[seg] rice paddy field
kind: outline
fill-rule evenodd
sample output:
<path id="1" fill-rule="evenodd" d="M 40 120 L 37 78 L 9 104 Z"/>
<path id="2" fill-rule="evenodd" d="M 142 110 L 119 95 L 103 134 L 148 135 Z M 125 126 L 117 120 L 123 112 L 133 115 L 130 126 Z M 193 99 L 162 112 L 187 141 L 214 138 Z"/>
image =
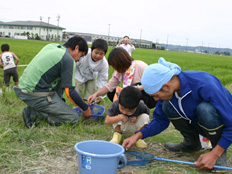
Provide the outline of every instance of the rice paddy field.
<path id="1" fill-rule="evenodd" d="M 75 125 L 62 125 L 58 127 L 54 127 L 42 121 L 38 127 L 34 127 L 27 129 L 24 124 L 22 116 L 22 110 L 26 105 L 16 97 L 12 89 L 13 83 L 11 78 L 11 86 L 8 90 L 3 84 L 3 69 L 0 69 L 0 89 L 3 89 L 0 98 L 0 173 L 13 174 L 45 174 L 49 173 L 60 174 L 74 174 L 78 173 L 78 165 L 77 154 L 74 149 L 74 145 L 78 142 L 86 140 L 104 140 L 109 141 L 112 137 L 112 127 L 104 124 L 104 120 L 89 120 L 81 121 Z M 137 48 L 132 54 L 133 59 L 141 60 L 149 64 L 156 63 L 159 57 L 163 57 L 167 60 L 178 64 L 184 70 L 193 70 L 206 71 L 218 77 L 224 86 L 232 93 L 232 56 L 225 56 L 179 52 L 166 51 L 147 49 L 141 49 Z M 183 140 L 181 135 L 171 125 L 165 131 L 154 137 L 147 138 L 146 141 L 149 147 L 145 151 L 153 154 L 158 157 L 193 162 L 197 160 L 200 154 L 184 153 L 174 153 L 166 151 L 163 147 L 163 143 L 170 142 L 179 142 Z M 147 165 L 142 167 L 132 166 L 128 166 L 118 171 L 118 174 L 126 173 L 143 174 L 170 173 L 168 174 L 191 173 L 211 173 L 208 171 L 203 171 L 199 170 L 193 166 L 189 165 L 158 161 L 153 160 Z M 6 43 L 10 44 L 10 51 L 14 52 L 20 59 L 19 65 L 23 65 L 28 64 L 41 48 L 51 42 L 39 41 L 6 39 L 0 38 L 0 45 Z M 232 150 L 230 146 L 228 150 L 228 166 L 232 168 Z M 111 103 L 106 97 L 101 104 L 107 109 Z M 26 67 L 18 67 L 19 76 L 21 76 Z M 109 47 L 106 57 L 114 47 Z M 75 107 L 72 103 L 66 100 L 70 107 Z M 110 67 L 109 74 L 109 79 L 113 71 Z M 140 150 L 133 147 L 132 150 Z M 150 115 L 152 119 L 152 109 Z"/>

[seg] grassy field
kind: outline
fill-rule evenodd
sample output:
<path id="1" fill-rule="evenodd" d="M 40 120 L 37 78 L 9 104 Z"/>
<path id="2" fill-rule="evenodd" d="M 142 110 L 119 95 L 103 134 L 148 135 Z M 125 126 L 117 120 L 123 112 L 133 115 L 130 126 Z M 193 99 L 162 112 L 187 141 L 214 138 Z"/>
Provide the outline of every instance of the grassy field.
<path id="1" fill-rule="evenodd" d="M 93 120 L 82 121 L 75 125 L 63 125 L 59 127 L 53 127 L 42 121 L 38 127 L 34 127 L 27 129 L 24 125 L 22 117 L 22 109 L 26 106 L 22 101 L 17 98 L 12 90 L 8 90 L 4 91 L 3 80 L 3 70 L 0 68 L 0 88 L 3 88 L 3 92 L 0 96 L 0 161 L 0 173 L 19 174 L 23 173 L 28 174 L 43 174 L 47 173 L 66 174 L 73 174 L 78 173 L 77 156 L 73 146 L 79 141 L 100 139 L 101 140 L 110 140 L 112 136 L 112 129 L 110 125 L 105 125 L 103 120 Z M 167 60 L 176 63 L 182 67 L 182 70 L 195 70 L 206 71 L 213 74 L 219 78 L 223 84 L 231 91 L 232 73 L 232 57 L 221 56 L 178 52 L 161 51 L 144 49 L 137 49 L 131 54 L 135 59 L 139 59 L 149 64 L 156 63 L 159 57 L 163 57 Z M 163 149 L 162 144 L 166 142 L 177 142 L 182 141 L 182 136 L 171 126 L 160 134 L 154 137 L 147 138 L 148 148 L 144 151 L 152 153 L 158 157 L 194 162 L 199 156 L 199 154 L 183 153 L 171 153 Z M 153 161 L 144 167 L 137 167 L 127 166 L 123 169 L 118 171 L 118 173 L 129 171 L 135 174 L 178 173 L 210 173 L 207 171 L 200 171 L 193 166 L 157 161 Z M 11 47 L 11 51 L 15 53 L 20 59 L 20 64 L 28 64 L 41 48 L 49 42 L 41 41 L 33 41 L 4 39 L 0 38 L 0 45 L 7 42 Z M 228 166 L 232 167 L 231 148 L 228 149 Z M 107 109 L 110 103 L 106 97 L 101 104 Z M 21 76 L 25 67 L 18 67 L 19 76 Z M 109 76 L 111 78 L 112 70 L 110 67 Z M 113 48 L 110 47 L 106 57 Z M 68 102 L 71 107 L 75 107 L 72 103 Z M 10 84 L 13 86 L 12 79 Z M 135 148 L 131 150 L 139 150 Z M 151 115 L 152 118 L 152 110 Z"/>

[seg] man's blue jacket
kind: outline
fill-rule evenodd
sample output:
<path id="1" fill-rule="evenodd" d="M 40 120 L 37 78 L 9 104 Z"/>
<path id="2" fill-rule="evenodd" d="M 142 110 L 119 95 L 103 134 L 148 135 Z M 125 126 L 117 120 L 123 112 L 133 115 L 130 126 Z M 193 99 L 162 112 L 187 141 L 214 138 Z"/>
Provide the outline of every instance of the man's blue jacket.
<path id="1" fill-rule="evenodd" d="M 170 103 L 182 118 L 189 120 L 191 122 L 198 122 L 196 115 L 196 110 L 198 105 L 202 102 L 208 102 L 216 108 L 219 112 L 221 116 L 222 122 L 224 125 L 224 129 L 218 144 L 225 149 L 229 147 L 232 142 L 232 96 L 230 93 L 221 83 L 216 77 L 206 72 L 198 71 L 182 71 L 178 76 L 180 80 L 180 100 L 178 104 L 178 99 L 174 93 L 171 100 L 169 101 Z M 162 110 L 162 101 L 158 101 L 155 109 L 153 115 L 153 119 L 148 126 L 141 130 L 144 139 L 145 138 L 159 134 L 168 127 L 170 122 L 169 120 Z"/>

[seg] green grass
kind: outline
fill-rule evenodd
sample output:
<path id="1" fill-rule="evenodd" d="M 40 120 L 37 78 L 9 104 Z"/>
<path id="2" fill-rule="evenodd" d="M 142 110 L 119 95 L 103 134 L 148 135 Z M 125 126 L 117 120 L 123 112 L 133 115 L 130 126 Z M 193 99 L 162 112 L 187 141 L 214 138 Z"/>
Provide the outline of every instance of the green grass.
<path id="1" fill-rule="evenodd" d="M 0 173 L 7 173 L 12 174 L 24 173 L 28 174 L 35 173 L 77 173 L 78 169 L 77 164 L 77 155 L 73 148 L 75 144 L 80 141 L 97 139 L 106 140 L 110 140 L 112 136 L 112 127 L 104 124 L 104 120 L 92 120 L 82 121 L 75 125 L 63 125 L 59 127 L 54 127 L 42 121 L 38 127 L 34 127 L 27 129 L 24 125 L 22 117 L 22 108 L 27 105 L 17 98 L 12 90 L 6 90 L 0 97 Z M 149 64 L 156 63 L 159 57 L 163 57 L 167 60 L 176 63 L 181 66 L 182 70 L 195 70 L 206 71 L 213 74 L 218 77 L 227 88 L 232 91 L 231 85 L 232 79 L 232 57 L 189 53 L 140 49 L 136 49 L 132 54 L 133 58 L 143 61 Z M 157 136 L 151 137 L 146 139 L 149 148 L 144 151 L 152 153 L 156 156 L 165 158 L 181 160 L 194 162 L 199 156 L 199 154 L 178 153 L 171 153 L 164 150 L 162 144 L 166 142 L 177 142 L 182 141 L 181 135 L 171 126 Z M 186 165 L 157 161 L 153 161 L 144 167 L 135 167 L 127 166 L 122 171 L 127 170 L 132 171 L 137 174 L 176 173 L 209 173 L 206 171 L 198 171 L 195 167 Z M 20 64 L 28 64 L 41 48 L 49 42 L 41 41 L 33 41 L 6 39 L 0 38 L 0 45 L 7 42 L 11 47 L 11 51 L 15 53 L 20 59 Z M 101 104 L 107 109 L 111 103 L 106 97 Z M 3 70 L 0 68 L 0 88 L 3 88 Z M 228 149 L 228 166 L 232 166 L 230 155 L 232 155 L 231 148 Z M 21 76 L 25 67 L 18 67 L 19 76 Z M 109 74 L 109 79 L 113 71 L 110 67 Z M 72 103 L 66 100 L 71 107 L 75 107 Z M 114 47 L 110 47 L 106 57 L 113 48 Z M 12 79 L 10 84 L 13 86 Z"/>

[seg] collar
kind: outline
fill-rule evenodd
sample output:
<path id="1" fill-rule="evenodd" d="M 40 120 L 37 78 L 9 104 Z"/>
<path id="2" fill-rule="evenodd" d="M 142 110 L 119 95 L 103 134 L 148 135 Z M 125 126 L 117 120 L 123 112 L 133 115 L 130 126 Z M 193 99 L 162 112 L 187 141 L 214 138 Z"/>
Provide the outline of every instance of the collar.
<path id="1" fill-rule="evenodd" d="M 192 92 L 192 89 L 191 89 L 187 79 L 185 76 L 183 71 L 180 71 L 182 72 L 178 75 L 180 82 L 180 96 L 181 98 L 185 97 L 188 93 Z"/>

